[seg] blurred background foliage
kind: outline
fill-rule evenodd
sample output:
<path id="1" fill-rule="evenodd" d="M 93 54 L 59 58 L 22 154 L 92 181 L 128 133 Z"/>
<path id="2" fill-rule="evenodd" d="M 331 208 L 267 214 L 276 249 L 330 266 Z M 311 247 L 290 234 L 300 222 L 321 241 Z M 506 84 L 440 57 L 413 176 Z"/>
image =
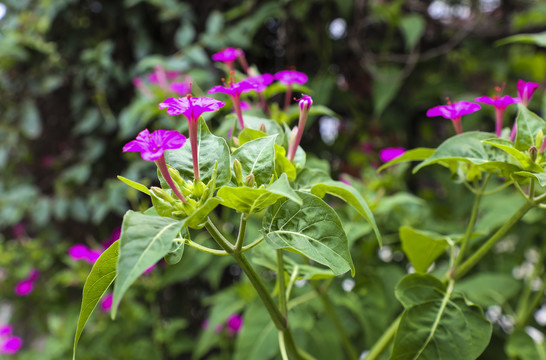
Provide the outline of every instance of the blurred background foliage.
<path id="1" fill-rule="evenodd" d="M 445 102 L 446 96 L 456 101 L 494 93 L 494 87 L 506 83 L 505 93 L 514 95 L 517 78 L 546 85 L 546 51 L 533 43 L 496 46 L 497 41 L 513 34 L 545 31 L 546 7 L 541 1 L 525 0 L 347 1 L 343 0 L 223 1 L 131 0 L 2 0 L 0 6 L 0 206 L 0 322 L 11 322 L 26 342 L 17 359 L 58 359 L 70 356 L 82 285 L 91 265 L 71 259 L 66 252 L 77 243 L 97 249 L 119 224 L 126 208 L 145 209 L 149 204 L 115 178 L 118 174 L 134 179 L 153 179 L 154 167 L 120 151 L 123 145 L 145 127 L 184 129 L 184 120 L 179 123 L 157 110 L 157 103 L 169 95 L 158 91 L 150 99 L 138 93 L 131 79 L 148 75 L 159 65 L 192 77 L 196 94 L 219 83 L 224 69 L 211 61 L 210 55 L 228 46 L 243 48 L 248 62 L 262 72 L 274 72 L 294 67 L 311 77 L 307 85 L 316 104 L 328 106 L 337 115 L 312 118 L 301 143 L 305 150 L 324 160 L 334 175 L 349 178 L 371 202 L 388 246 L 379 252 L 369 228 L 347 209 L 339 208 L 353 246 L 357 277 L 334 279 L 328 291 L 361 350 L 368 349 L 401 309 L 391 289 L 406 272 L 407 263 L 399 247 L 398 230 L 401 225 L 420 225 L 426 214 L 435 214 L 430 228 L 458 232 L 472 201 L 461 186 L 449 186 L 447 173 L 427 169 L 412 177 L 404 166 L 377 176 L 378 151 L 385 147 L 435 147 L 452 133 L 450 121 L 424 117 L 427 109 Z M 182 262 L 172 267 L 161 266 L 139 281 L 121 307 L 119 319 L 114 322 L 98 310 L 80 342 L 79 359 L 155 359 L 218 358 L 242 358 L 267 323 L 250 287 L 226 258 L 213 258 L 187 250 Z M 332 354 L 331 359 L 342 351 L 317 298 L 302 305 L 307 308 L 294 314 L 294 326 L 315 354 Z M 248 322 L 237 337 L 215 330 L 230 314 L 242 312 L 246 303 Z M 492 108 L 465 117 L 464 129 L 493 130 Z M 40 272 L 34 291 L 26 297 L 16 296 L 12 289 L 34 269 Z M 254 359 L 278 356 L 272 328 L 256 351 Z M 522 263 L 522 252 L 505 253 L 506 261 L 483 265 L 492 269 Z M 546 97 L 535 96 L 529 108 L 544 114 Z M 499 222 L 497 203 L 493 201 L 483 209 Z M 537 241 L 537 227 L 522 227 L 530 242 Z M 483 358 L 502 359 L 492 344 Z M 231 226 L 228 214 L 217 213 L 227 232 Z M 267 264 L 267 254 L 257 255 L 255 261 Z M 502 330 L 497 329 L 499 344 L 503 344 Z M 528 221 L 540 225 L 540 216 Z M 281 94 L 270 99 L 281 102 Z"/>

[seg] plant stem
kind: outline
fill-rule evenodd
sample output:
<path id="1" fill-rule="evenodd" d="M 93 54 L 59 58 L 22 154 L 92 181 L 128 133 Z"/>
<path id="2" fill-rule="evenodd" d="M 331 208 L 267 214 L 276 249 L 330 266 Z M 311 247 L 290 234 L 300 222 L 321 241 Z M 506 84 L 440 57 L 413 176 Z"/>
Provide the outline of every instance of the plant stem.
<path id="1" fill-rule="evenodd" d="M 496 232 L 470 257 L 456 269 L 452 279 L 459 279 L 464 275 L 478 263 L 492 248 L 526 213 L 537 204 L 533 201 L 529 201 L 521 206 L 516 213 Z"/>
<path id="2" fill-rule="evenodd" d="M 470 218 L 463 238 L 460 250 L 454 263 L 454 268 L 463 260 L 468 244 L 476 223 L 479 210 L 479 205 L 484 191 L 488 183 L 491 176 L 492 175 L 488 174 L 479 190 L 476 194 L 471 212 Z"/>
<path id="3" fill-rule="evenodd" d="M 399 315 L 393 322 L 390 327 L 386 330 L 378 341 L 374 345 L 370 350 L 370 351 L 366 357 L 366 360 L 376 360 L 386 349 L 392 340 L 393 340 L 399 325 L 402 315 Z"/>
<path id="4" fill-rule="evenodd" d="M 284 271 L 284 265 L 282 249 L 276 249 L 277 261 L 277 278 L 279 290 L 279 309 L 282 315 L 287 319 L 288 312 L 287 307 L 286 289 Z"/>
<path id="5" fill-rule="evenodd" d="M 284 342 L 286 349 L 293 359 L 300 360 L 309 360 L 313 359 L 311 356 L 301 351 L 297 347 L 290 329 L 288 327 L 286 318 L 282 315 L 262 280 L 247 259 L 245 255 L 228 241 L 219 231 L 209 218 L 207 219 L 206 228 L 219 245 L 234 258 L 248 278 L 258 294 L 270 316 L 275 326 L 283 335 Z"/>
<path id="6" fill-rule="evenodd" d="M 235 246 L 237 251 L 241 251 L 244 241 L 246 230 L 246 226 L 248 218 L 246 214 L 241 214 L 239 232 L 238 231 L 238 236 L 236 242 L 236 246 Z"/>
<path id="7" fill-rule="evenodd" d="M 343 343 L 349 359 L 354 360 L 358 360 L 358 355 L 349 339 L 348 335 L 345 330 L 326 292 L 318 286 L 315 282 L 311 281 L 311 285 L 312 285 L 315 291 L 319 296 L 323 304 L 323 306 L 327 314 L 333 322 L 340 337 Z"/>

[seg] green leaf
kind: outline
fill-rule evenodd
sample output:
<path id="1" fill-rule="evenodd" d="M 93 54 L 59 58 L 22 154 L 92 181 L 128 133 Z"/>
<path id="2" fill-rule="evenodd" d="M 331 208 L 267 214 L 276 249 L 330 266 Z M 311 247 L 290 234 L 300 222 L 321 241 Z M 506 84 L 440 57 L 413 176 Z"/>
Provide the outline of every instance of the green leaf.
<path id="1" fill-rule="evenodd" d="M 330 268 L 337 276 L 350 270 L 354 276 L 354 268 L 348 246 L 348 241 L 340 220 L 334 210 L 319 198 L 314 195 L 302 192 L 296 192 L 303 201 L 302 205 L 286 200 L 280 201 L 268 208 L 263 219 L 261 232 L 264 236 L 267 243 L 275 249 L 287 249 L 300 253 L 317 262 Z"/>
<path id="2" fill-rule="evenodd" d="M 402 226 L 399 231 L 403 251 L 411 262 L 416 271 L 424 274 L 430 266 L 440 255 L 444 254 L 448 244 L 444 236 L 431 232 L 414 229 L 409 226 Z"/>
<path id="3" fill-rule="evenodd" d="M 143 214 L 129 210 L 125 215 L 123 219 L 120 241 L 119 257 L 117 265 L 117 279 L 115 283 L 113 300 L 112 305 L 112 318 L 115 318 L 117 308 L 123 295 L 134 281 L 148 268 L 153 265 L 171 251 L 172 242 L 186 222 L 169 218 Z"/>
<path id="4" fill-rule="evenodd" d="M 265 128 L 267 135 L 278 135 L 276 139 L 276 143 L 280 145 L 284 144 L 285 136 L 281 126 L 276 122 L 272 120 L 253 116 L 245 115 L 244 117 L 245 125 L 245 129 L 248 128 L 255 130 L 259 130 L 261 125 L 265 125 Z"/>
<path id="5" fill-rule="evenodd" d="M 102 253 L 93 266 L 85 282 L 83 290 L 82 302 L 74 341 L 73 354 L 75 360 L 77 344 L 84 328 L 89 318 L 97 305 L 99 301 L 116 277 L 116 270 L 119 251 L 119 241 L 115 241 L 111 246 Z"/>
<path id="6" fill-rule="evenodd" d="M 118 175 L 117 178 L 123 182 L 127 185 L 131 187 L 148 195 L 150 195 L 150 193 L 148 189 L 145 185 L 139 183 Z"/>
<path id="7" fill-rule="evenodd" d="M 400 22 L 400 28 L 404 37 L 407 51 L 411 51 L 415 46 L 424 33 L 425 26 L 425 22 L 422 16 L 415 14 L 410 14 L 405 16 L 404 16 Z"/>
<path id="8" fill-rule="evenodd" d="M 531 158 L 527 155 L 527 151 L 523 152 L 513 147 L 512 142 L 508 140 L 499 138 L 492 138 L 494 139 L 484 140 L 483 142 L 498 148 L 504 151 L 516 159 L 523 169 L 525 170 L 537 172 L 544 172 L 544 169 L 530 159 Z"/>
<path id="9" fill-rule="evenodd" d="M 458 282 L 457 283 L 455 289 L 464 293 L 471 300 L 485 307 L 497 304 L 503 304 L 508 300 L 515 296 L 519 293 L 522 284 L 512 276 L 507 274 L 497 273 L 480 273 L 468 277 Z"/>
<path id="10" fill-rule="evenodd" d="M 375 75 L 373 81 L 373 91 L 374 115 L 379 117 L 395 97 L 399 90 L 402 84 L 402 70 L 394 66 L 382 66 L 374 69 Z"/>
<path id="11" fill-rule="evenodd" d="M 534 341 L 523 329 L 517 329 L 511 333 L 505 346 L 506 353 L 510 358 L 522 360 L 546 360 L 546 341 L 539 344 Z"/>
<path id="12" fill-rule="evenodd" d="M 466 132 L 455 136 L 448 139 L 441 144 L 430 157 L 422 162 L 413 169 L 414 173 L 426 166 L 434 164 L 439 164 L 447 167 L 454 171 L 456 170 L 460 162 L 476 165 L 478 170 L 504 174 L 520 170 L 518 166 L 511 164 L 506 153 L 490 145 L 483 143 L 483 140 L 488 140 L 495 136 L 491 133 L 479 132 L 475 131 L 473 132 Z"/>
<path id="13" fill-rule="evenodd" d="M 540 129 L 546 134 L 546 123 L 544 120 L 521 104 L 518 104 L 518 114 L 516 121 L 517 131 L 515 141 L 515 148 L 522 151 L 527 151 L 532 146 L 536 146 L 536 136 Z"/>
<path id="14" fill-rule="evenodd" d="M 305 279 L 308 280 L 320 280 L 334 277 L 335 275 L 330 269 L 304 264 L 299 264 L 288 256 L 284 256 L 284 260 L 285 270 L 288 274 L 292 274 L 297 265 L 298 269 L 296 279 L 299 280 Z M 253 249 L 252 260 L 255 264 L 265 267 L 273 271 L 277 272 L 277 264 L 276 253 L 271 251 L 269 247 L 265 246 L 258 246 Z"/>
<path id="15" fill-rule="evenodd" d="M 240 132 L 238 137 L 240 145 L 242 145 L 247 142 L 260 138 L 268 136 L 267 135 L 267 134 L 259 130 L 255 130 L 248 127 L 244 127 L 246 128 L 244 129 Z"/>
<path id="16" fill-rule="evenodd" d="M 284 172 L 287 176 L 289 181 L 294 181 L 297 175 L 295 167 L 286 156 L 286 150 L 282 147 L 276 144 L 275 145 L 275 170 L 277 177 L 280 177 Z"/>
<path id="17" fill-rule="evenodd" d="M 378 173 L 384 169 L 403 162 L 416 161 L 421 161 L 426 159 L 430 157 L 435 151 L 435 149 L 427 148 L 416 148 L 407 151 L 400 156 L 384 164 L 378 168 Z"/>
<path id="18" fill-rule="evenodd" d="M 237 336 L 235 344 L 235 352 L 233 358 L 236 360 L 261 359 L 270 359 L 278 353 L 279 346 L 278 343 L 278 332 L 262 304 L 257 302 L 253 302 L 247 308 L 244 314 L 244 325 Z"/>
<path id="19" fill-rule="evenodd" d="M 538 45 L 536 46 L 546 47 L 546 31 L 541 33 L 531 34 L 519 34 L 507 37 L 496 42 L 495 45 L 498 46 L 504 45 L 512 43 L 528 43 Z"/>
<path id="20" fill-rule="evenodd" d="M 517 171 L 519 172 L 514 172 L 513 175 L 528 178 L 535 178 L 539 183 L 542 187 L 546 186 L 546 173 L 532 173 L 525 171 Z"/>
<path id="21" fill-rule="evenodd" d="M 164 260 L 170 265 L 174 265 L 180 262 L 184 253 L 184 242 L 177 242 L 173 241 L 171 244 L 171 250 L 164 256 Z M 183 238 L 189 238 L 189 232 L 186 227 L 183 230 L 184 234 Z"/>
<path id="22" fill-rule="evenodd" d="M 303 201 L 289 185 L 286 174 L 282 174 L 281 177 L 267 188 L 262 187 L 258 188 L 240 187 L 235 187 L 223 186 L 218 192 L 218 196 L 224 200 L 223 205 L 234 209 L 242 213 L 251 214 L 261 211 L 276 202 L 282 198 L 287 198 L 301 205 Z"/>
<path id="23" fill-rule="evenodd" d="M 484 317 L 481 308 L 469 302 L 460 294 L 453 292 L 451 288 L 447 288 L 441 281 L 428 274 L 411 274 L 404 277 L 397 286 L 395 292 L 397 297 L 405 308 L 394 341 L 391 359 L 401 360 L 410 359 L 462 359 L 469 360 L 476 359 L 488 345 L 492 330 L 491 324 Z"/>
<path id="24" fill-rule="evenodd" d="M 321 169 L 312 169 L 306 167 L 299 173 L 294 184 L 296 189 L 303 190 L 310 190 L 312 186 L 318 183 L 323 183 L 332 180 L 328 173 Z"/>
<path id="25" fill-rule="evenodd" d="M 274 166 L 275 150 L 275 141 L 276 135 L 272 135 L 247 142 L 234 151 L 232 155 L 233 160 L 238 159 L 241 163 L 242 167 L 243 179 L 247 177 L 250 173 L 254 175 L 257 185 L 269 184 L 274 173 L 275 165 Z"/>
<path id="26" fill-rule="evenodd" d="M 216 186 L 219 187 L 228 184 L 231 178 L 231 168 L 230 151 L 225 139 L 211 134 L 203 118 L 199 118 L 198 127 L 198 149 L 200 180 L 206 183 L 211 179 L 216 161 L 218 161 Z M 169 150 L 165 152 L 166 163 L 177 170 L 184 179 L 193 181 L 194 177 L 193 164 L 190 141 L 188 139 L 182 148 L 174 150 Z"/>
<path id="27" fill-rule="evenodd" d="M 378 242 L 381 247 L 382 243 L 382 238 L 374 218 L 373 214 L 365 200 L 361 195 L 354 187 L 339 181 L 330 180 L 316 184 L 311 187 L 311 193 L 321 198 L 328 194 L 338 197 L 354 208 L 359 214 L 365 218 L 372 227 L 376 236 Z"/>
<path id="28" fill-rule="evenodd" d="M 223 199 L 215 197 L 213 198 L 209 198 L 204 204 L 199 207 L 189 216 L 185 220 L 185 226 L 195 229 L 200 229 L 204 227 L 209 213 L 213 210 L 219 205 L 223 203 Z"/>

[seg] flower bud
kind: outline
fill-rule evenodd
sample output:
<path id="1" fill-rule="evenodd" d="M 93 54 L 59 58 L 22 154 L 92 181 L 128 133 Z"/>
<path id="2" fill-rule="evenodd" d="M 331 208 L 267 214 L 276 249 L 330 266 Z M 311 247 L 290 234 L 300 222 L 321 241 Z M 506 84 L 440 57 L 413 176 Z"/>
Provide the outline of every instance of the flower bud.
<path id="1" fill-rule="evenodd" d="M 238 138 L 236 137 L 232 137 L 231 139 L 233 144 L 235 147 L 239 147 L 240 146 L 240 142 Z"/>
<path id="2" fill-rule="evenodd" d="M 529 153 L 530 158 L 532 162 L 536 162 L 537 157 L 538 153 L 538 151 L 536 147 L 535 146 L 531 146 L 528 151 Z"/>
<path id="3" fill-rule="evenodd" d="M 242 166 L 239 160 L 237 159 L 235 159 L 233 163 L 233 169 L 235 173 L 236 181 L 236 182 L 238 186 L 242 186 L 243 185 L 243 181 Z"/>
<path id="4" fill-rule="evenodd" d="M 536 135 L 535 140 L 536 147 L 540 149 L 543 143 L 544 138 L 544 134 L 542 130 L 543 129 L 539 129 L 539 130 Z"/>
<path id="5" fill-rule="evenodd" d="M 192 192 L 195 198 L 201 198 L 203 194 L 207 187 L 206 186 L 202 181 L 198 180 L 194 180 L 193 186 L 193 190 Z"/>
<path id="6" fill-rule="evenodd" d="M 245 178 L 245 182 L 244 185 L 248 187 L 254 187 L 255 185 L 255 178 L 253 174 L 251 173 Z"/>
<path id="7" fill-rule="evenodd" d="M 156 197 L 162 200 L 166 201 L 171 204 L 175 204 L 176 203 L 175 199 L 171 196 L 164 190 L 158 187 L 151 187 L 150 190 L 151 193 Z"/>
<path id="8" fill-rule="evenodd" d="M 266 133 L 266 127 L 264 123 L 261 123 L 259 127 L 259 131 Z"/>

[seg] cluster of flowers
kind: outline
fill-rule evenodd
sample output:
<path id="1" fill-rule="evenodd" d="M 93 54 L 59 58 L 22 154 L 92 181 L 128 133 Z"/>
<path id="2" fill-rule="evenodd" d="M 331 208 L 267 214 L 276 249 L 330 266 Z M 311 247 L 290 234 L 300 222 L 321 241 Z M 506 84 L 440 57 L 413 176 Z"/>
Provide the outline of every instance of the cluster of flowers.
<path id="1" fill-rule="evenodd" d="M 13 327 L 9 324 L 5 324 L 7 325 L 0 326 L 0 355 L 9 355 L 16 354 L 22 346 L 23 342 L 21 338 L 13 335 Z"/>
<path id="2" fill-rule="evenodd" d="M 534 92 L 540 85 L 536 83 L 519 80 L 517 86 L 518 97 L 513 97 L 506 95 L 502 96 L 503 89 L 499 87 L 496 88 L 496 94 L 491 97 L 484 96 L 473 99 L 474 101 L 494 106 L 495 110 L 496 130 L 496 136 L 501 137 L 504 114 L 507 107 L 513 104 L 520 103 L 527 106 Z M 441 116 L 452 121 L 457 135 L 463 132 L 461 121 L 462 116 L 473 113 L 481 109 L 480 105 L 476 103 L 467 101 L 463 101 L 451 103 L 448 98 L 448 104 L 434 107 L 428 110 L 426 114 L 429 117 L 434 117 Z M 406 150 L 403 148 L 387 148 L 380 151 L 379 155 L 382 162 L 388 162 L 402 155 Z M 516 125 L 514 122 L 510 136 L 510 141 L 514 141 L 516 134 Z M 546 149 L 542 148 L 538 151 L 542 152 Z M 546 140 L 542 143 L 546 147 Z"/>
<path id="3" fill-rule="evenodd" d="M 286 99 L 291 98 L 293 84 L 305 84 L 308 79 L 305 74 L 294 70 L 287 70 L 272 74 L 253 75 L 244 58 L 244 53 L 241 49 L 228 48 L 212 56 L 213 60 L 225 62 L 232 75 L 235 61 L 238 59 L 247 73 L 248 77 L 238 82 L 234 82 L 232 76 L 227 83 L 223 78 L 224 85 L 215 86 L 208 91 L 209 94 L 220 93 L 226 94 L 230 97 L 241 128 L 245 128 L 241 105 L 241 94 L 251 91 L 257 92 L 265 112 L 269 111 L 261 93 L 276 79 L 287 86 Z M 155 162 L 160 172 L 174 193 L 184 204 L 188 201 L 175 184 L 170 175 L 165 161 L 164 154 L 165 150 L 181 148 L 187 140 L 185 136 L 176 131 L 170 130 L 157 130 L 151 133 L 146 129 L 137 134 L 137 138 L 124 145 L 123 152 L 140 152 L 142 159 Z M 158 104 L 160 109 L 167 109 L 167 114 L 171 116 L 183 115 L 187 118 L 189 127 L 189 134 L 195 180 L 200 182 L 197 142 L 197 123 L 200 116 L 206 112 L 217 111 L 226 104 L 222 101 L 207 97 L 193 97 L 190 92 L 183 97 L 169 98 Z M 312 101 L 311 96 L 304 95 L 299 99 L 300 109 L 300 117 L 298 125 L 291 133 L 288 152 L 289 158 L 292 162 L 299 144 Z M 289 102 L 285 101 L 285 107 L 289 106 Z"/>
<path id="4" fill-rule="evenodd" d="M 241 329 L 243 325 L 243 318 L 238 314 L 232 314 L 226 318 L 225 324 L 219 324 L 215 327 L 214 332 L 217 333 L 221 333 L 225 330 L 228 336 L 232 336 L 238 334 Z M 208 320 L 204 320 L 202 324 L 203 331 L 209 328 L 209 324 Z"/>

